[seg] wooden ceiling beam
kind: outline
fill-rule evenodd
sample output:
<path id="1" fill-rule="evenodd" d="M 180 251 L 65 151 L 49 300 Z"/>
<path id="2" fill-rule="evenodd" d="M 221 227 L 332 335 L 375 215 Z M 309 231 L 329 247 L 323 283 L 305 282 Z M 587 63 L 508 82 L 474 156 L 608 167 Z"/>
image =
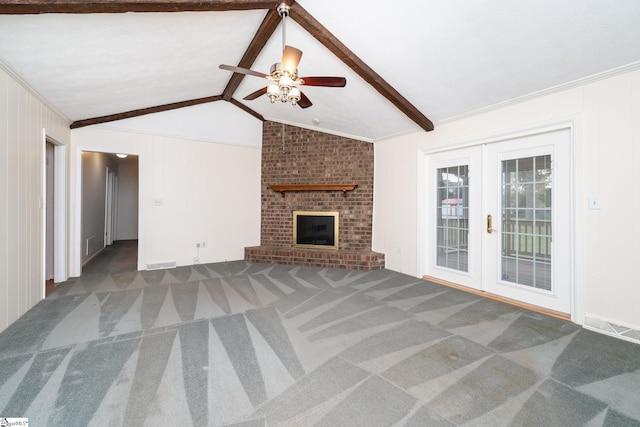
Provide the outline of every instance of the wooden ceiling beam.
<path id="1" fill-rule="evenodd" d="M 207 97 L 184 101 L 166 104 L 158 106 L 144 108 L 103 116 L 75 121 L 70 125 L 70 129 L 74 129 L 92 125 L 110 122 L 130 118 L 137 117 L 149 114 L 167 111 L 206 103 L 223 100 L 221 95 Z"/>
<path id="2" fill-rule="evenodd" d="M 235 92 L 245 75 L 237 73 L 233 73 L 222 95 L 208 97 L 145 108 L 98 117 L 79 120 L 72 123 L 69 127 L 72 129 L 129 118 L 186 107 L 194 105 L 222 100 L 227 101 L 260 120 L 265 121 L 263 116 L 233 98 Z M 281 19 L 273 5 L 273 1 L 269 1 L 267 7 L 269 9 L 262 23 L 240 61 L 238 67 L 250 68 L 264 46 L 278 26 Z M 266 2 L 232 1 L 210 0 L 198 3 L 234 3 L 236 7 L 238 4 L 261 3 Z M 291 4 L 294 0 L 284 0 L 287 4 Z M 75 1 L 64 0 L 68 3 L 74 3 Z M 62 0 L 53 0 L 54 4 Z"/>
<path id="3" fill-rule="evenodd" d="M 256 33 L 237 66 L 244 68 L 250 68 L 263 48 L 278 26 L 281 18 L 273 6 L 267 13 Z M 224 100 L 231 101 L 232 97 L 245 76 L 244 74 L 237 73 L 233 73 L 228 83 L 223 92 L 222 96 Z"/>
<path id="4" fill-rule="evenodd" d="M 260 114 L 255 111 L 249 107 L 234 99 L 232 99 L 228 102 L 230 102 L 237 107 L 241 109 L 251 115 L 255 117 L 259 120 L 263 122 L 265 121 L 265 118 Z"/>
<path id="5" fill-rule="evenodd" d="M 0 14 L 35 14 L 58 13 L 75 14 L 98 13 L 152 12 L 217 11 L 250 10 L 261 9 L 275 9 L 276 0 L 201 0 L 197 1 L 191 0 L 36 0 L 3 0 L 0 4 Z"/>
<path id="6" fill-rule="evenodd" d="M 249 69 L 279 24 L 281 19 L 274 7 L 278 2 L 273 0 L 262 1 L 254 0 L 115 0 L 3 0 L 0 4 L 0 14 L 83 13 L 167 12 L 202 11 L 219 11 L 266 9 L 269 11 L 237 66 Z M 434 130 L 433 123 L 379 75 L 358 57 L 303 8 L 293 0 L 282 0 L 291 7 L 291 17 L 308 32 L 401 111 L 426 131 Z M 191 106 L 221 100 L 230 102 L 260 120 L 265 121 L 261 115 L 233 98 L 233 96 L 245 75 L 234 72 L 221 95 L 213 96 L 140 109 L 76 121 L 71 124 L 71 129 Z"/>
<path id="7" fill-rule="evenodd" d="M 432 131 L 434 127 L 433 123 L 413 105 L 379 75 L 356 55 L 330 32 L 318 21 L 303 8 L 299 4 L 294 2 L 291 6 L 290 17 L 320 42 L 345 64 L 361 77 L 413 121 L 426 131 Z"/>

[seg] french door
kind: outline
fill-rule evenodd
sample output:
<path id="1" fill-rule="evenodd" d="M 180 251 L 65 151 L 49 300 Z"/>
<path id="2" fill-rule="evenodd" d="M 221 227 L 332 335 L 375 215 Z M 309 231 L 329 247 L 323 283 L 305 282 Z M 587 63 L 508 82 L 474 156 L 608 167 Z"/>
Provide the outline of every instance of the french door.
<path id="1" fill-rule="evenodd" d="M 427 155 L 426 164 L 426 212 L 425 267 L 426 275 L 559 312 L 570 313 L 571 278 L 571 259 L 570 131 L 566 129 L 537 134 Z"/>
<path id="2" fill-rule="evenodd" d="M 427 275 L 476 289 L 482 289 L 482 271 L 481 234 L 477 231 L 482 225 L 482 193 L 481 189 L 482 171 L 482 146 L 476 146 L 459 150 L 443 152 L 427 156 L 426 199 L 427 237 L 426 241 Z"/>

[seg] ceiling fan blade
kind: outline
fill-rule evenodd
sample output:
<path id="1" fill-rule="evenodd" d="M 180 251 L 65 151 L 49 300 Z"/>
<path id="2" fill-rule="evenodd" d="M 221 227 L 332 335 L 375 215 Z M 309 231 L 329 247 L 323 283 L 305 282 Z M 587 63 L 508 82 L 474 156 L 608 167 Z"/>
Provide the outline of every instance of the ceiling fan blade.
<path id="1" fill-rule="evenodd" d="M 309 107 L 313 105 L 311 101 L 309 99 L 304 93 L 300 92 L 300 99 L 297 103 L 300 107 L 304 109 Z"/>
<path id="2" fill-rule="evenodd" d="M 292 76 L 296 71 L 301 58 L 303 52 L 296 48 L 289 46 L 285 46 L 281 62 L 281 69 L 283 72 L 287 72 Z"/>
<path id="3" fill-rule="evenodd" d="M 344 87 L 346 84 L 346 78 L 342 77 L 304 77 L 300 78 L 304 81 L 303 85 L 308 86 L 313 86 L 336 87 Z"/>
<path id="4" fill-rule="evenodd" d="M 264 87 L 248 95 L 243 98 L 245 100 L 253 100 L 267 93 L 267 87 Z"/>
<path id="5" fill-rule="evenodd" d="M 237 73 L 254 76 L 264 78 L 270 77 L 266 74 L 248 69 L 244 68 L 222 64 L 218 67 L 221 69 L 234 72 Z"/>

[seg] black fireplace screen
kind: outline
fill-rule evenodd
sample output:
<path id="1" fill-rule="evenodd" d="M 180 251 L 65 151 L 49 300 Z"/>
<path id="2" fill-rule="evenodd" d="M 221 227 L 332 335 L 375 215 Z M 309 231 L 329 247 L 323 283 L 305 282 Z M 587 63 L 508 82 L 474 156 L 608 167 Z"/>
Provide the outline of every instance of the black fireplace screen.
<path id="1" fill-rule="evenodd" d="M 294 212 L 294 246 L 338 249 L 338 225 L 337 220 L 338 216 L 338 212 Z"/>

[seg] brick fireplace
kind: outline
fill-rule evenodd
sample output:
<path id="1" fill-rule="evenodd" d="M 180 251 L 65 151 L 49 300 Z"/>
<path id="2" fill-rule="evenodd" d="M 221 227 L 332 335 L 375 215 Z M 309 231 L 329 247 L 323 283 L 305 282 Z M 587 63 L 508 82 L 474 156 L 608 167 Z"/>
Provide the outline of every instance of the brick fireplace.
<path id="1" fill-rule="evenodd" d="M 373 144 L 286 125 L 284 127 L 284 142 L 282 136 L 283 124 L 266 121 L 263 126 L 261 196 L 261 246 L 245 248 L 245 260 L 252 262 L 274 263 L 369 270 L 384 268 L 384 254 L 371 251 L 372 231 L 374 153 Z M 293 247 L 293 211 L 339 211 L 339 249 L 313 249 Z M 356 184 L 352 191 L 318 190 L 327 186 L 340 188 L 345 184 Z M 294 186 L 292 191 L 278 192 L 270 187 L 274 185 Z"/>

